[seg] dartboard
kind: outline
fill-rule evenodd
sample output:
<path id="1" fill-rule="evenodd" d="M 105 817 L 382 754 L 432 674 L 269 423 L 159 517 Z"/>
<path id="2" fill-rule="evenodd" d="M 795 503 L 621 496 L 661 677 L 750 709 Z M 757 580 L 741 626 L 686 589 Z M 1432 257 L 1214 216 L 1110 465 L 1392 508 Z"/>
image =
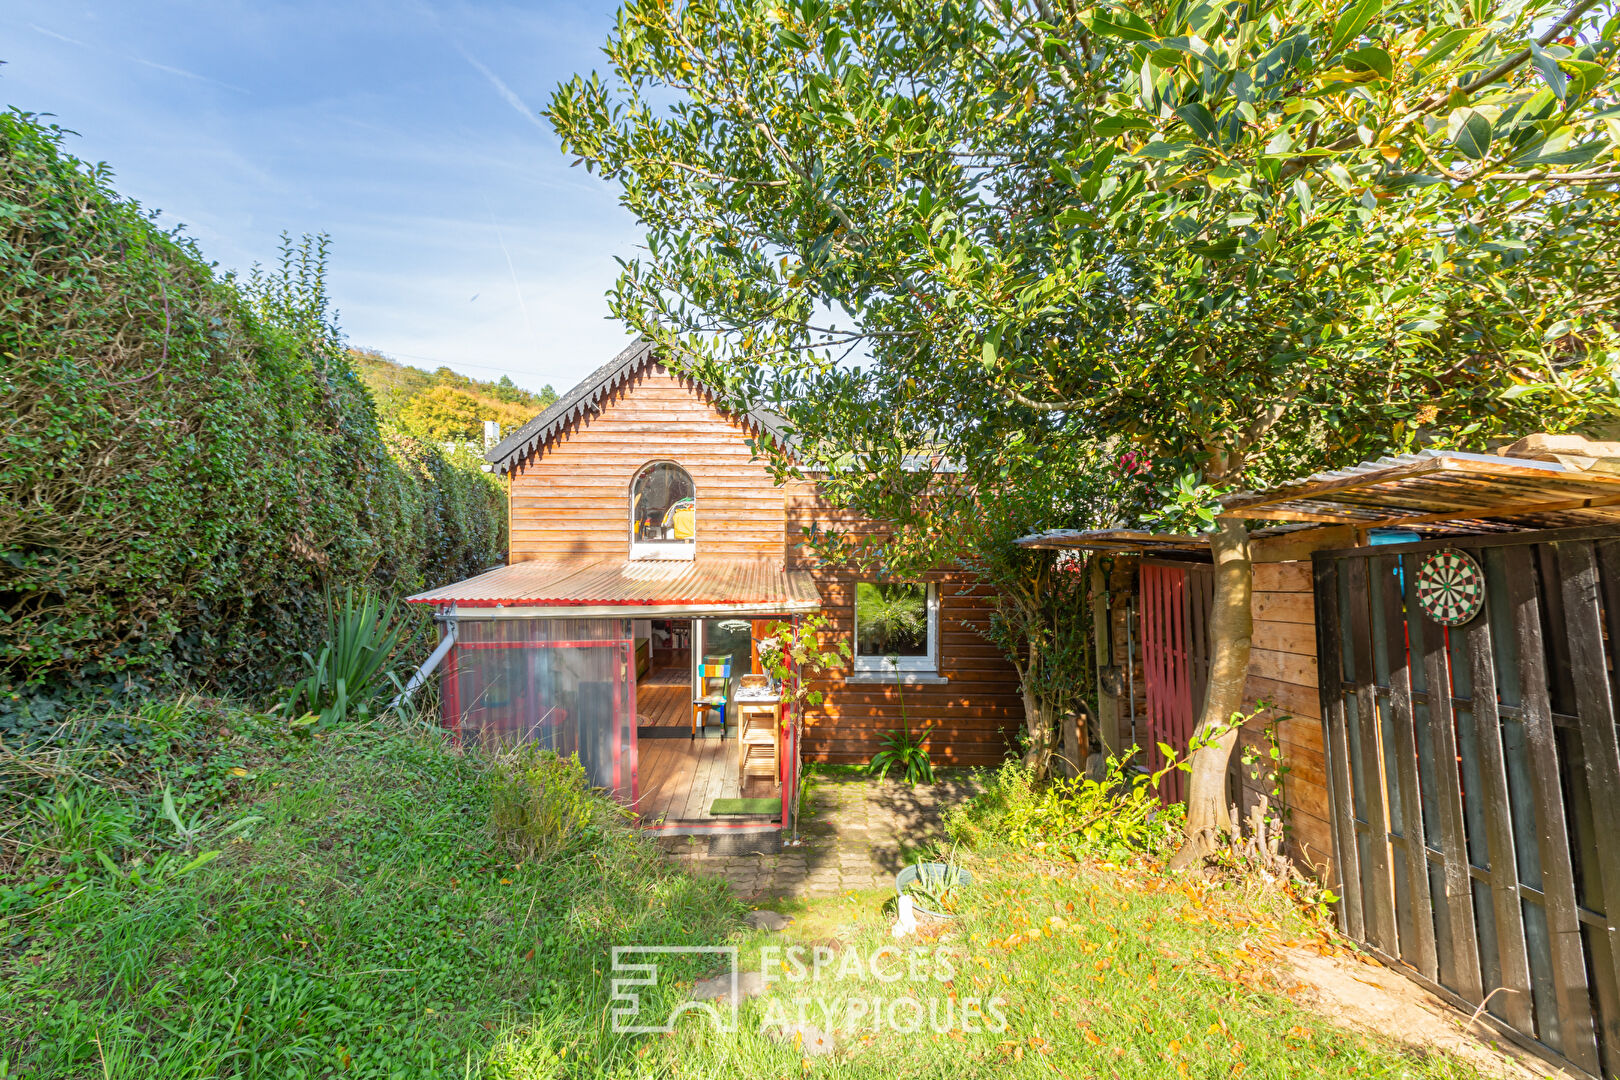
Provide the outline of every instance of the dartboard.
<path id="1" fill-rule="evenodd" d="M 1478 563 L 1468 553 L 1455 549 L 1444 549 L 1432 553 L 1423 560 L 1415 579 L 1418 601 L 1425 613 L 1437 622 L 1450 626 L 1462 625 L 1475 617 L 1481 609 L 1484 599 L 1484 576 Z"/>

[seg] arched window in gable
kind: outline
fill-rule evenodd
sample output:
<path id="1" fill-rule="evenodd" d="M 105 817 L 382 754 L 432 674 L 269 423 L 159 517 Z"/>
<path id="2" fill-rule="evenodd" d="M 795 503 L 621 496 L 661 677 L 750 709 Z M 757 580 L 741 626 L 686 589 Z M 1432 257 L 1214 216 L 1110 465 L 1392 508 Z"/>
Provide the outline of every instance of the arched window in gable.
<path id="1" fill-rule="evenodd" d="M 689 474 L 673 461 L 652 461 L 638 470 L 631 484 L 629 494 L 630 555 L 631 559 L 658 559 L 691 560 L 695 553 L 696 511 L 695 486 Z"/>

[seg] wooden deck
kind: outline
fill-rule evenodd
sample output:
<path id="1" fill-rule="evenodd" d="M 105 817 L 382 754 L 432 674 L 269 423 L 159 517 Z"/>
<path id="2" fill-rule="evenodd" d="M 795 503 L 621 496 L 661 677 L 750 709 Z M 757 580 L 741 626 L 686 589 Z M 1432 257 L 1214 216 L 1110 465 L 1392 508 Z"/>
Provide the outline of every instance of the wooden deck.
<path id="1" fill-rule="evenodd" d="M 654 671 L 638 682 L 636 692 L 637 724 L 639 728 L 656 727 L 681 727 L 690 730 L 690 705 L 691 701 L 688 669 L 683 666 L 676 668 L 669 667 Z"/>
<path id="2" fill-rule="evenodd" d="M 729 738 L 719 738 L 717 728 L 711 728 L 708 737 L 690 737 L 690 691 L 685 667 L 654 671 L 637 685 L 638 741 L 638 802 L 635 808 L 642 816 L 642 826 L 666 836 L 769 831 L 779 827 L 780 816 L 710 815 L 710 806 L 718 798 L 772 798 L 780 796 L 780 784 L 756 778 L 739 784 L 736 728 L 728 724 Z"/>

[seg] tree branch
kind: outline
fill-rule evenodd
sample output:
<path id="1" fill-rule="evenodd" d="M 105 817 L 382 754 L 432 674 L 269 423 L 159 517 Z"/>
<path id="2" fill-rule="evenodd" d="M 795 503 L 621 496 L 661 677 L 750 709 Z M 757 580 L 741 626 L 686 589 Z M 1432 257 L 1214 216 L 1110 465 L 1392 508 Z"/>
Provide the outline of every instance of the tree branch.
<path id="1" fill-rule="evenodd" d="M 1007 393 L 1013 400 L 1019 404 L 1039 412 L 1048 413 L 1084 408 L 1087 403 L 1079 401 L 1042 402 L 1029 398 L 1016 390 L 1008 388 Z"/>
<path id="2" fill-rule="evenodd" d="M 715 172 L 677 160 L 667 158 L 658 160 L 661 164 L 686 171 L 693 174 L 716 182 L 755 187 L 774 188 L 785 188 L 790 186 L 789 182 L 784 180 L 752 180 L 735 177 Z"/>

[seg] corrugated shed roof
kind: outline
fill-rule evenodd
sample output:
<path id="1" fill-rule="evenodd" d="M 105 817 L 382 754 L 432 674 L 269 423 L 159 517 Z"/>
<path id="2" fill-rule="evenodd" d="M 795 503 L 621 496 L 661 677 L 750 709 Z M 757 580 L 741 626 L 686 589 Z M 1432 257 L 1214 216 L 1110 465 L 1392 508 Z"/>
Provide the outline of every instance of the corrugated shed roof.
<path id="1" fill-rule="evenodd" d="M 501 474 L 509 471 L 514 464 L 545 444 L 574 421 L 599 408 L 601 400 L 647 365 L 657 361 L 653 343 L 645 339 L 639 339 L 589 375 L 536 417 L 508 436 L 486 453 L 485 457 Z M 763 409 L 752 409 L 743 416 L 745 420 L 785 445 L 793 444 L 783 417 Z"/>
<path id="2" fill-rule="evenodd" d="M 523 607 L 563 607 L 558 616 L 578 614 L 578 609 L 622 609 L 627 616 L 643 617 L 655 610 L 661 614 L 750 613 L 767 614 L 819 610 L 821 600 L 812 577 L 804 571 L 785 570 L 779 561 L 759 559 L 699 559 L 688 562 L 606 560 L 526 561 L 492 570 L 472 578 L 409 597 L 407 602 L 464 608 Z"/>
<path id="3" fill-rule="evenodd" d="M 1162 534 L 1119 528 L 1090 530 L 1056 529 L 1028 535 L 1014 541 L 1021 546 L 1032 549 L 1118 551 L 1151 554 L 1208 554 L 1209 534 Z M 1252 530 L 1249 535 L 1255 539 L 1273 537 L 1319 526 L 1312 524 L 1287 524 Z"/>
<path id="4" fill-rule="evenodd" d="M 1480 531 L 1500 529 L 1503 524 L 1519 528 L 1559 528 L 1620 522 L 1620 475 L 1600 469 L 1574 467 L 1561 462 L 1451 451 L 1425 451 L 1363 463 L 1346 469 L 1328 471 L 1262 491 L 1233 494 L 1222 499 L 1225 514 L 1249 518 L 1390 527 L 1445 523 L 1455 526 L 1477 525 Z"/>
<path id="5" fill-rule="evenodd" d="M 1193 535 L 1161 534 L 1125 529 L 1104 529 L 1088 530 L 1056 529 L 1020 537 L 1015 543 L 1028 548 L 1051 550 L 1086 550 L 1143 552 L 1148 551 L 1165 551 L 1188 552 L 1207 551 L 1208 543 L 1206 538 Z"/>

